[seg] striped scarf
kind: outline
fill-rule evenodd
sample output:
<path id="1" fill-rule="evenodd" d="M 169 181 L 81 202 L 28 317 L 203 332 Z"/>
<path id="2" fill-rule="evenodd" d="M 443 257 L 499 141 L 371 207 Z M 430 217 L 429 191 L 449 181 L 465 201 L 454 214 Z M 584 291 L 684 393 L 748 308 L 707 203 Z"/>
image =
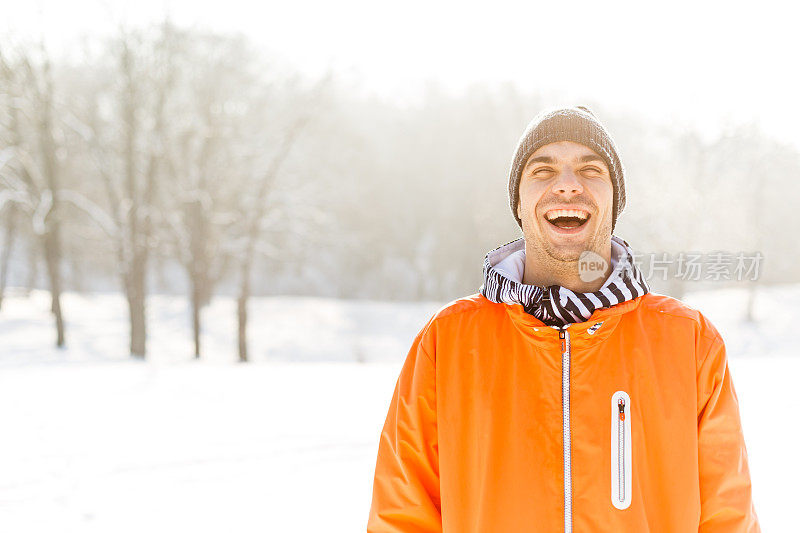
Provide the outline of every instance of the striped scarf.
<path id="1" fill-rule="evenodd" d="M 589 319 L 595 310 L 609 307 L 646 294 L 650 290 L 640 270 L 633 262 L 633 253 L 627 242 L 617 236 L 612 236 L 611 266 L 613 270 L 599 291 L 587 293 L 577 293 L 558 285 L 551 285 L 545 288 L 522 283 L 525 263 L 525 243 L 523 238 L 512 241 L 489 252 L 485 257 L 483 272 L 484 282 L 478 291 L 489 300 L 496 303 L 521 304 L 527 313 L 533 315 L 547 325 L 560 327 L 572 323 L 583 322 Z"/>

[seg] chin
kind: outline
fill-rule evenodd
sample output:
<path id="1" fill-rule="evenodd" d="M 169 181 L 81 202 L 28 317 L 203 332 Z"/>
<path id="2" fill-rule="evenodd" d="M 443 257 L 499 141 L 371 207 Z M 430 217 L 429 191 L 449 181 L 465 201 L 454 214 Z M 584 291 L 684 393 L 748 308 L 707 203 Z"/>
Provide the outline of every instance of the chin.
<path id="1" fill-rule="evenodd" d="M 550 256 L 559 261 L 568 262 L 577 262 L 580 258 L 581 254 L 589 248 L 582 245 L 565 245 L 548 242 L 545 249 Z"/>

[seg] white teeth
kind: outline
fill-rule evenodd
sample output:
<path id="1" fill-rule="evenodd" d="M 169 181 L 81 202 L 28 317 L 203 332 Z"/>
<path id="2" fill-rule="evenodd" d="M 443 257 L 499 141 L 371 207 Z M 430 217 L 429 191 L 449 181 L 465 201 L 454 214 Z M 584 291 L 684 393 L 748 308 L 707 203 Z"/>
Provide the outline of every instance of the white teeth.
<path id="1" fill-rule="evenodd" d="M 585 211 L 581 210 L 571 210 L 560 209 L 556 210 L 552 210 L 546 213 L 545 217 L 549 220 L 552 220 L 561 217 L 574 217 L 583 220 L 587 219 L 589 214 Z"/>

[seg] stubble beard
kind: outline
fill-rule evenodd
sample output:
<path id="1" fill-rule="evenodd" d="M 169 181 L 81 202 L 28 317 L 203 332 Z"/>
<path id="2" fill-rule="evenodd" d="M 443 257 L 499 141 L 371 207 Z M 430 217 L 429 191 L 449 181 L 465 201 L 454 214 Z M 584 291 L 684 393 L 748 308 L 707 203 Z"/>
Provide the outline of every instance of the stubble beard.
<path id="1" fill-rule="evenodd" d="M 612 233 L 610 217 L 605 217 L 599 229 L 591 236 L 585 246 L 578 250 L 571 249 L 569 250 L 556 246 L 547 238 L 546 234 L 533 232 L 527 220 L 523 220 L 523 233 L 526 242 L 531 244 L 533 249 L 536 250 L 543 268 L 559 277 L 564 276 L 572 276 L 578 274 L 578 262 L 582 253 L 586 251 L 591 251 L 605 257 L 604 252 L 608 247 Z"/>

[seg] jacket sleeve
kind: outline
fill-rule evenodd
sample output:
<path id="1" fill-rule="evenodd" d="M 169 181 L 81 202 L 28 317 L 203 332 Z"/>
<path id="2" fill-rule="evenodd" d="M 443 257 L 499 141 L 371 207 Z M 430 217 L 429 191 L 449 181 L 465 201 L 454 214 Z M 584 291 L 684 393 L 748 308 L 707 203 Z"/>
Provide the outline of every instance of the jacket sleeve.
<path id="1" fill-rule="evenodd" d="M 425 533 L 442 531 L 440 503 L 436 399 L 436 381 L 434 361 L 424 349 L 421 332 L 412 345 L 398 379 L 380 438 L 374 479 L 372 501 L 367 528 L 368 533 Z"/>
<path id="2" fill-rule="evenodd" d="M 760 529 L 751 496 L 751 485 L 747 455 L 739 414 L 738 401 L 729 369 L 724 342 L 714 329 L 714 336 L 706 355 L 701 361 L 698 370 L 698 448 L 701 513 L 699 527 L 699 533 L 759 533 Z"/>

